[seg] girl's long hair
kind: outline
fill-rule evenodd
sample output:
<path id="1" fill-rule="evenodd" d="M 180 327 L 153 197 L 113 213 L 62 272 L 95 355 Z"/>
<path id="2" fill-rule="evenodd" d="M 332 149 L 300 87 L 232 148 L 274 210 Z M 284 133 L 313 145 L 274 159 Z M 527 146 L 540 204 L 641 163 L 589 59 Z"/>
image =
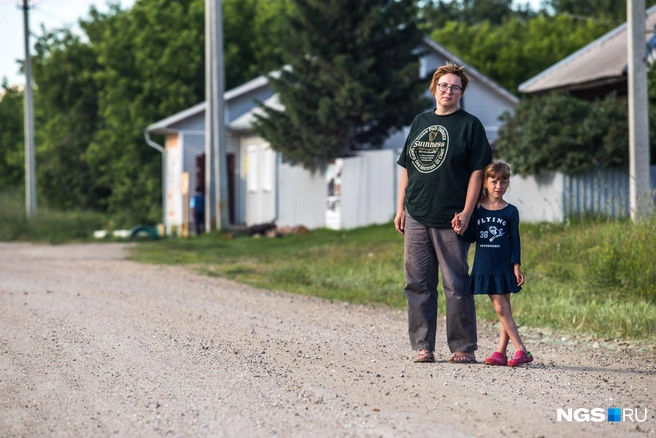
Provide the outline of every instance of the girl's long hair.
<path id="1" fill-rule="evenodd" d="M 485 186 L 488 178 L 503 179 L 509 180 L 511 175 L 511 171 L 510 167 L 507 163 L 503 161 L 498 159 L 494 159 L 491 163 L 486 166 L 483 177 L 481 190 L 478 201 L 478 205 L 482 204 L 486 200 L 488 196 L 488 192 Z"/>

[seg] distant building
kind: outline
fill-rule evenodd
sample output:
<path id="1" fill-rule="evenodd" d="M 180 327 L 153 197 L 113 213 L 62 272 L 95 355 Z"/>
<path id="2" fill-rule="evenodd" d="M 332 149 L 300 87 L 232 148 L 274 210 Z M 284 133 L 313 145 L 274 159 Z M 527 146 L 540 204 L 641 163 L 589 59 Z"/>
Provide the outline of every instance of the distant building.
<path id="1" fill-rule="evenodd" d="M 584 99 L 591 99 L 604 96 L 609 93 L 614 91 L 621 96 L 627 95 L 627 67 L 628 63 L 627 40 L 627 24 L 624 23 L 530 79 L 519 85 L 518 91 L 527 94 L 542 94 L 552 91 L 563 91 Z M 646 24 L 645 47 L 647 59 L 652 63 L 656 57 L 656 5 L 646 10 Z"/>
<path id="2" fill-rule="evenodd" d="M 596 169 L 592 171 L 573 175 L 566 175 L 559 172 L 525 178 L 515 175 L 506 199 L 519 207 L 523 221 L 562 221 L 571 215 L 598 214 L 613 217 L 629 217 L 629 175 L 627 170 L 609 169 Z M 582 99 L 592 99 L 605 96 L 614 91 L 619 96 L 627 96 L 627 69 L 628 62 L 627 39 L 627 24 L 625 23 L 582 48 L 520 85 L 518 89 L 521 93 L 537 95 L 555 91 L 565 92 Z M 656 56 L 656 5 L 646 11 L 645 55 L 651 63 Z M 650 166 L 652 189 L 656 189 L 656 166 Z"/>
<path id="3" fill-rule="evenodd" d="M 396 162 L 407 133 L 406 129 L 393 133 L 387 140 L 381 150 L 363 151 L 355 156 L 336 160 L 322 171 L 312 173 L 300 167 L 284 164 L 266 141 L 252 130 L 254 115 L 259 109 L 254 101 L 259 100 L 270 106 L 281 107 L 265 76 L 261 76 L 224 93 L 226 121 L 229 219 L 231 224 L 253 225 L 274 221 L 280 226 L 304 225 L 309 228 L 329 227 L 337 229 L 350 228 L 391 221 L 396 210 L 399 169 Z M 205 102 L 192 107 L 157 122 L 147 127 L 149 134 L 161 134 L 165 136 L 166 164 L 166 226 L 182 225 L 184 213 L 184 198 L 182 194 L 182 173 L 188 172 L 190 190 L 205 183 L 195 170 L 205 151 Z M 500 126 L 499 116 L 506 111 L 512 112 L 518 103 L 518 98 L 472 67 L 466 67 L 473 79 L 461 101 L 462 106 L 481 120 L 492 143 L 496 140 Z M 426 89 L 435 69 L 449 60 L 463 66 L 463 61 L 432 40 L 425 38 L 421 50 L 426 54 L 421 58 L 419 76 L 427 79 Z"/>

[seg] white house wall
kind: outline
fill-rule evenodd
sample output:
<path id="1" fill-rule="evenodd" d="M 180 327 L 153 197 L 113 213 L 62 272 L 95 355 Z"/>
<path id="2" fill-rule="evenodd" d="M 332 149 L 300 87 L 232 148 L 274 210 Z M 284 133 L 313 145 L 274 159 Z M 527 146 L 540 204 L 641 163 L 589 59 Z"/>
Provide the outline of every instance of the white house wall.
<path id="1" fill-rule="evenodd" d="M 166 198 L 166 207 L 165 224 L 167 227 L 172 226 L 181 226 L 183 222 L 183 206 L 181 182 L 181 177 L 183 169 L 182 146 L 177 135 L 168 135 L 166 141 Z"/>
<path id="2" fill-rule="evenodd" d="M 520 215 L 520 220 L 526 222 L 539 222 L 543 221 L 552 222 L 560 222 L 564 219 L 563 202 L 564 183 L 565 181 L 563 174 L 559 173 L 553 173 L 545 176 L 535 176 L 525 177 L 514 175 L 511 178 L 509 187 L 504 199 L 518 208 Z"/>
<path id="3" fill-rule="evenodd" d="M 483 84 L 475 82 L 471 82 L 463 96 L 464 108 L 466 111 L 478 117 L 481 122 L 485 127 L 488 139 L 491 143 L 495 142 L 498 137 L 498 132 L 503 123 L 498 119 L 505 111 L 514 112 L 514 106 L 506 99 Z"/>
<path id="4" fill-rule="evenodd" d="M 392 221 L 396 210 L 395 201 L 395 193 L 398 183 L 396 179 L 396 163 L 397 155 L 396 150 L 363 151 L 356 157 L 345 158 L 343 162 L 343 168 L 341 180 L 341 229 L 348 229 L 375 224 L 380 224 Z"/>
<path id="5" fill-rule="evenodd" d="M 278 206 L 278 218 L 276 222 L 278 226 L 293 226 L 302 225 L 310 229 L 321 228 L 325 227 L 325 217 L 327 197 L 327 185 L 325 172 L 318 170 L 313 173 L 300 166 L 293 166 L 283 163 L 278 163 L 278 187 L 279 193 Z"/>
<path id="6" fill-rule="evenodd" d="M 242 169 L 242 180 L 245 184 L 245 221 L 246 225 L 260 224 L 273 221 L 276 215 L 275 166 L 275 154 L 261 137 L 254 136 L 248 136 L 241 139 L 241 154 L 243 158 Z"/>

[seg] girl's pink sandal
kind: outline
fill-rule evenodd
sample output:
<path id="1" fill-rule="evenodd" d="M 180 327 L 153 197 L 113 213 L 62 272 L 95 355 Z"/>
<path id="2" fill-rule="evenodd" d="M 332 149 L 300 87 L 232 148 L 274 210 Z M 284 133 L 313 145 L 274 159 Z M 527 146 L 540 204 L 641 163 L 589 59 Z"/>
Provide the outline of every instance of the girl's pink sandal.
<path id="1" fill-rule="evenodd" d="M 484 363 L 488 365 L 503 366 L 504 366 L 508 365 L 508 361 L 507 357 L 498 352 L 495 351 L 492 355 L 484 360 Z"/>
<path id="2" fill-rule="evenodd" d="M 532 362 L 534 359 L 530 352 L 526 352 L 526 353 L 520 350 L 515 353 L 515 354 L 514 358 L 509 361 L 508 365 L 512 367 L 518 366 Z"/>

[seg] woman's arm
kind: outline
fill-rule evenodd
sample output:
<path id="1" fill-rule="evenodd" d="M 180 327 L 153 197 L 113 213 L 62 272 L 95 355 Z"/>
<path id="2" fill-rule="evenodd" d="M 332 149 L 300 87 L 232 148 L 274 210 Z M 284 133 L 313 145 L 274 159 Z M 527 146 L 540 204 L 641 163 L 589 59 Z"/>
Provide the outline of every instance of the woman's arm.
<path id="1" fill-rule="evenodd" d="M 399 187 L 397 209 L 396 215 L 394 221 L 395 228 L 400 234 L 404 234 L 405 222 L 405 191 L 408 184 L 408 178 L 407 169 L 404 168 L 402 171 L 399 183 Z"/>

